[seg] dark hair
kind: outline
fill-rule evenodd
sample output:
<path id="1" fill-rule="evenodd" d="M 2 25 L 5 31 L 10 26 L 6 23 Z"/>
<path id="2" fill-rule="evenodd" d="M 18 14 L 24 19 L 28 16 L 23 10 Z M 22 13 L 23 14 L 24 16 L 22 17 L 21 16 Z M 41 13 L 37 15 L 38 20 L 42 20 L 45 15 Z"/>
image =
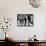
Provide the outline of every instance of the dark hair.
<path id="1" fill-rule="evenodd" d="M 36 37 L 36 35 L 33 36 Z"/>

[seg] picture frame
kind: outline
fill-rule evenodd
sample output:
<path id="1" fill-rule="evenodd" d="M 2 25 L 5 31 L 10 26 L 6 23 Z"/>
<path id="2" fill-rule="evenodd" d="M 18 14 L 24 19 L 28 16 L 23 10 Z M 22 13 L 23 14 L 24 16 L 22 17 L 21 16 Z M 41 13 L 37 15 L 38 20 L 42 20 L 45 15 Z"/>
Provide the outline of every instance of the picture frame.
<path id="1" fill-rule="evenodd" d="M 17 14 L 17 26 L 33 26 L 33 23 L 34 19 L 33 14 Z"/>

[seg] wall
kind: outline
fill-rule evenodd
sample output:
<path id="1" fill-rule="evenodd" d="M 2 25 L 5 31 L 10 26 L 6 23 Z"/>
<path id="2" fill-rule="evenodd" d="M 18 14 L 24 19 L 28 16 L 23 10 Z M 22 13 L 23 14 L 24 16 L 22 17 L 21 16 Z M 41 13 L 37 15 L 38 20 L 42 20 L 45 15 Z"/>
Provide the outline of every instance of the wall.
<path id="1" fill-rule="evenodd" d="M 45 33 L 45 28 L 44 27 L 45 27 L 45 21 L 44 21 L 45 20 L 45 16 L 44 15 L 46 15 L 45 11 L 46 12 L 46 6 L 43 5 L 43 7 L 40 7 L 40 8 L 34 8 L 30 6 L 29 1 L 28 0 L 0 0 L 0 19 L 1 19 L 1 17 L 7 16 L 6 17 L 12 17 L 14 19 L 12 20 L 13 22 L 12 22 L 12 25 L 10 31 L 7 32 L 10 33 L 10 35 L 11 35 L 18 40 L 26 40 L 29 39 L 29 37 L 31 37 L 35 34 L 37 35 L 37 37 L 39 40 L 45 40 L 45 35 L 46 33 Z M 21 13 L 20 14 L 23 14 L 23 13 L 26 14 L 27 13 L 27 14 L 34 14 L 34 26 L 33 27 L 17 27 L 17 21 L 16 21 L 17 20 L 17 14 Z M 0 31 L 0 35 L 2 35 L 2 32 L 4 34 L 3 31 Z M 0 39 L 4 39 L 4 37 L 0 36 Z M 45 34 L 44 34 L 45 33 Z"/>

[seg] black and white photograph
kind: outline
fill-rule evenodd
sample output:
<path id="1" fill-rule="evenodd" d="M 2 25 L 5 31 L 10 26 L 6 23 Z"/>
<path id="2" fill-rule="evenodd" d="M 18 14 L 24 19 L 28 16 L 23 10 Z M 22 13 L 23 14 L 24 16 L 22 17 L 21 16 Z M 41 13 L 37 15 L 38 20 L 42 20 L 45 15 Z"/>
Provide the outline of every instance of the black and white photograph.
<path id="1" fill-rule="evenodd" d="M 17 26 L 33 26 L 33 14 L 17 14 Z"/>

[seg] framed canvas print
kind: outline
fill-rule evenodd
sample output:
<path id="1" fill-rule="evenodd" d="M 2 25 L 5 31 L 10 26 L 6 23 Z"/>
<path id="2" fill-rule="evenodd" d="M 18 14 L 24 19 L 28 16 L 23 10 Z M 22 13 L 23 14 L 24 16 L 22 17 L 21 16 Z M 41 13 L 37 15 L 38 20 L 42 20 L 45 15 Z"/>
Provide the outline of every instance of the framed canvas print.
<path id="1" fill-rule="evenodd" d="M 17 14 L 17 26 L 33 26 L 33 22 L 34 20 L 33 21 L 33 17 L 34 19 L 33 14 Z"/>

